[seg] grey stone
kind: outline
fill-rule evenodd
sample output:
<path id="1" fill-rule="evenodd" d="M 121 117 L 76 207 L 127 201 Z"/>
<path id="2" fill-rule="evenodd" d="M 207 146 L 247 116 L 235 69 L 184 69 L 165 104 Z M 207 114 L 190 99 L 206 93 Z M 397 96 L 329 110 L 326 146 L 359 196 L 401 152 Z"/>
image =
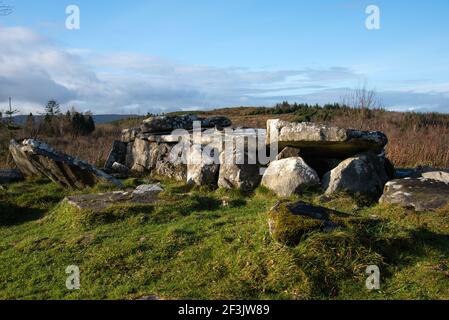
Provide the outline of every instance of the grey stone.
<path id="1" fill-rule="evenodd" d="M 426 172 L 422 174 L 422 178 L 423 177 L 427 179 L 439 181 L 444 183 L 449 184 L 449 172 L 443 171 L 429 171 L 431 172 Z"/>
<path id="2" fill-rule="evenodd" d="M 234 149 L 233 151 L 227 150 L 223 151 L 220 155 L 220 165 L 218 185 L 220 187 L 231 189 L 239 189 L 245 191 L 250 191 L 258 186 L 261 180 L 260 167 L 257 163 L 257 159 L 249 159 L 251 158 L 248 152 L 238 151 Z"/>
<path id="3" fill-rule="evenodd" d="M 129 173 L 130 169 L 124 165 L 120 163 L 116 162 L 114 162 L 111 168 L 111 171 L 115 173 L 124 174 L 125 174 Z"/>
<path id="4" fill-rule="evenodd" d="M 299 157 L 289 158 L 271 162 L 268 168 L 264 173 L 261 184 L 271 190 L 279 196 L 288 197 L 296 193 L 300 193 L 305 188 L 311 186 L 315 186 L 320 184 L 320 180 L 316 172 L 305 163 L 303 159 Z"/>
<path id="5" fill-rule="evenodd" d="M 90 210 L 96 212 L 98 212 L 116 204 L 137 203 L 144 204 L 153 203 L 158 201 L 158 194 L 164 190 L 159 185 L 141 185 L 134 192 L 120 191 L 96 194 L 90 194 L 69 196 L 64 199 L 65 202 L 78 209 L 85 210 Z"/>
<path id="6" fill-rule="evenodd" d="M 288 122 L 276 119 L 277 120 L 268 120 L 267 125 L 267 134 L 266 141 L 268 145 L 277 142 L 280 149 L 288 146 L 293 147 L 300 148 L 302 156 L 309 155 L 318 155 L 330 158 L 338 158 L 343 159 L 362 152 L 371 151 L 380 154 L 388 142 L 386 135 L 380 132 L 372 132 L 334 127 L 312 123 L 296 123 Z"/>
<path id="7" fill-rule="evenodd" d="M 121 141 L 114 141 L 113 144 L 112 148 L 109 154 L 104 167 L 107 170 L 111 170 L 114 163 L 118 163 L 122 164 L 126 162 L 127 145 L 128 144 Z"/>
<path id="8" fill-rule="evenodd" d="M 92 186 L 101 181 L 113 184 L 120 188 L 124 185 L 118 180 L 86 162 L 72 157 L 54 150 L 51 146 L 36 140 L 29 139 L 21 142 L 20 144 L 13 139 L 10 144 L 10 151 L 17 166 L 22 173 L 27 176 L 32 175 L 45 176 L 64 187 L 68 187 L 78 189 L 82 189 L 88 186 Z"/>
<path id="9" fill-rule="evenodd" d="M 122 131 L 122 142 L 127 143 L 133 142 L 137 136 L 140 132 L 140 128 L 129 128 L 131 129 L 126 129 Z"/>
<path id="10" fill-rule="evenodd" d="M 382 196 L 379 201 L 381 203 L 396 204 L 406 208 L 410 208 L 415 210 L 418 212 L 435 210 L 447 206 L 449 203 L 449 185 L 443 182 L 424 178 L 406 178 L 389 181 L 385 186 L 384 194 Z"/>
<path id="11" fill-rule="evenodd" d="M 341 191 L 353 193 L 358 193 L 376 196 L 381 196 L 385 184 L 389 179 L 385 167 L 385 158 L 371 153 L 364 153 L 348 159 L 342 162 L 333 170 L 326 174 L 323 178 L 323 187 L 326 194 L 330 194 Z"/>
<path id="12" fill-rule="evenodd" d="M 188 157 L 187 168 L 187 183 L 189 184 L 201 186 L 216 186 L 218 182 L 218 177 L 220 165 L 219 164 L 218 154 L 218 150 L 214 149 L 205 149 L 200 145 L 194 145 L 190 150 Z"/>
<path id="13" fill-rule="evenodd" d="M 223 117 L 214 117 L 207 119 L 201 118 L 195 115 L 181 115 L 177 116 L 165 116 L 151 117 L 143 121 L 141 128 L 141 133 L 170 133 L 175 130 L 180 129 L 189 130 L 193 129 L 193 123 L 197 121 L 201 123 L 202 128 L 227 127 L 232 125 L 231 121 L 227 118 Z"/>

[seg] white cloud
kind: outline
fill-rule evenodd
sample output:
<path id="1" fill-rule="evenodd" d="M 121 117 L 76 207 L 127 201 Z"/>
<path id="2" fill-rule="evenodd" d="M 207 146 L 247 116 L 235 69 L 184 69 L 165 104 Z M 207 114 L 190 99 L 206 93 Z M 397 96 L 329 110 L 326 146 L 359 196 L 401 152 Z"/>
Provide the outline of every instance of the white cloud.
<path id="1" fill-rule="evenodd" d="M 42 37 L 29 29 L 21 27 L 8 28 L 0 27 L 0 42 L 9 44 L 0 48 L 0 109 L 9 96 L 13 97 L 15 104 L 23 113 L 40 111 L 45 102 L 54 98 L 66 107 L 75 105 L 81 110 L 89 109 L 98 114 L 107 113 L 159 112 L 173 110 L 181 110 L 238 105 L 269 105 L 284 100 L 322 103 L 339 101 L 339 99 L 351 84 L 360 81 L 364 76 L 349 68 L 335 67 L 324 69 L 281 70 L 261 69 L 257 70 L 237 67 L 221 68 L 202 65 L 187 65 L 152 56 L 130 53 L 97 54 L 89 49 L 77 48 L 63 48 Z M 447 84 L 437 87 L 441 91 L 434 93 L 384 92 L 386 102 L 391 101 L 391 105 L 406 105 L 418 99 L 421 106 L 433 105 L 437 108 L 448 108 L 447 92 L 442 92 Z"/>

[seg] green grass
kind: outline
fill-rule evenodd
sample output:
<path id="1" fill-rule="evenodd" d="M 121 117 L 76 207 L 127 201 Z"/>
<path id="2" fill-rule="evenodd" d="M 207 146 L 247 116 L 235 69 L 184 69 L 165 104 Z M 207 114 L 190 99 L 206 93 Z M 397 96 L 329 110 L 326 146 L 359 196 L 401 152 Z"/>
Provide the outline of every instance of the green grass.
<path id="1" fill-rule="evenodd" d="M 237 191 L 191 188 L 179 183 L 161 181 L 167 190 L 160 195 L 161 202 L 153 205 L 116 205 L 96 214 L 76 210 L 61 201 L 67 194 L 74 194 L 45 180 L 18 183 L 0 192 L 0 299 L 134 299 L 144 296 L 154 295 L 169 299 L 449 299 L 449 208 L 435 213 L 416 213 L 395 207 L 382 206 L 345 195 L 323 198 L 314 190 L 291 200 L 299 199 L 348 213 L 349 217 L 341 221 L 341 227 L 330 233 L 314 231 L 296 247 L 282 246 L 273 241 L 268 232 L 267 212 L 279 200 L 265 189 L 259 188 L 251 195 L 243 195 Z M 370 292 L 365 287 L 365 268 L 373 263 L 381 268 L 381 291 Z M 81 273 L 81 290 L 67 291 L 65 268 L 70 265 L 79 265 Z M 87 192 L 105 192 L 110 188 L 100 185 Z M 130 188 L 144 181 L 132 179 L 124 182 Z"/>

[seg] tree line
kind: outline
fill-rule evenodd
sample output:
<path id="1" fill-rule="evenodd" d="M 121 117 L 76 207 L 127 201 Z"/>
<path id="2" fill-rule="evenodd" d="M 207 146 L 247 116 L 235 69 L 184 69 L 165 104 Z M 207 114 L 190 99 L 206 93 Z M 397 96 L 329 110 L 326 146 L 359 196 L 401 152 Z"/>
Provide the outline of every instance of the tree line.
<path id="1" fill-rule="evenodd" d="M 95 123 L 92 114 L 89 112 L 80 113 L 73 107 L 65 113 L 62 113 L 60 106 L 55 100 L 51 100 L 45 105 L 43 114 L 41 114 L 37 117 L 31 113 L 27 116 L 25 121 L 22 126 L 17 125 L 14 120 L 14 116 L 20 111 L 13 108 L 10 99 L 9 108 L 5 111 L 0 113 L 0 126 L 6 127 L 9 131 L 13 131 L 23 129 L 28 137 L 45 136 L 61 136 L 69 134 L 73 137 L 89 135 L 95 131 Z"/>

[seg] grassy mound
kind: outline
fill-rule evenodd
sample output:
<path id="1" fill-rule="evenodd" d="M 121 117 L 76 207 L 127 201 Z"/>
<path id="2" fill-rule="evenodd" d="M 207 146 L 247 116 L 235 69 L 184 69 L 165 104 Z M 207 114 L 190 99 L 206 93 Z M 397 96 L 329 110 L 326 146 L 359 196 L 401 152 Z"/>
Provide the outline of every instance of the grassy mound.
<path id="1" fill-rule="evenodd" d="M 449 299 L 449 208 L 435 213 L 416 213 L 396 207 L 373 204 L 345 195 L 340 195 L 330 198 L 311 192 L 288 200 L 300 200 L 348 213 L 348 217 L 332 217 L 342 227 L 328 233 L 312 232 L 297 245 L 289 247 L 280 245 L 270 237 L 268 226 L 268 212 L 279 199 L 262 187 L 249 195 L 243 195 L 237 191 L 192 188 L 179 183 L 162 180 L 165 190 L 160 196 L 162 202 L 146 206 L 138 205 L 114 205 L 97 214 L 76 210 L 60 201 L 70 193 L 45 180 L 16 183 L 0 193 L 0 299 L 134 299 L 144 296 L 154 295 L 164 298 L 219 299 Z M 381 271 L 381 290 L 372 292 L 365 289 L 365 270 L 368 265 L 378 265 Z M 79 265 L 81 273 L 81 290 L 72 291 L 65 288 L 66 268 L 70 265 Z M 106 186 L 99 186 L 87 192 L 105 192 Z M 140 184 L 140 180 L 124 181 L 130 187 Z"/>

